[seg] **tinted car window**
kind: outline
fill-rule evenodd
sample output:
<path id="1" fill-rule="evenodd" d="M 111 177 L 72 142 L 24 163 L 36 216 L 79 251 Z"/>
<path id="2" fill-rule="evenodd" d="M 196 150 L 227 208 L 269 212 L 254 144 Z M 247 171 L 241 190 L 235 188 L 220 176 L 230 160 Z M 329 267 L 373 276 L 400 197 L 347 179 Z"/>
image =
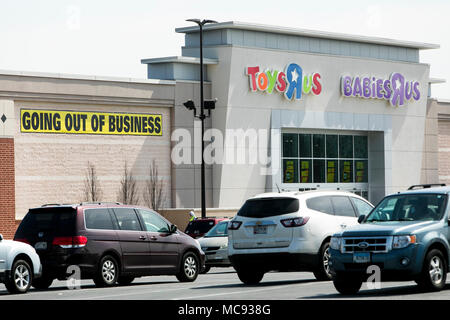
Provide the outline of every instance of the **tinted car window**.
<path id="1" fill-rule="evenodd" d="M 319 196 L 321 197 L 317 197 L 311 198 L 306 200 L 307 207 L 310 209 L 332 215 L 334 215 L 334 212 L 332 204 L 329 196 Z"/>
<path id="2" fill-rule="evenodd" d="M 351 197 L 351 200 L 355 206 L 357 210 L 358 215 L 366 215 L 366 216 L 370 213 L 373 208 L 373 207 L 366 202 L 362 200 L 357 198 Z"/>
<path id="3" fill-rule="evenodd" d="M 86 228 L 91 229 L 99 229 L 112 230 L 114 229 L 112 220 L 108 209 L 103 208 L 101 209 L 86 209 L 84 212 L 85 220 L 86 224 Z"/>
<path id="4" fill-rule="evenodd" d="M 143 210 L 139 209 L 138 212 L 140 213 L 143 220 L 145 229 L 150 232 L 169 232 L 169 227 L 166 221 L 165 221 L 158 216 L 154 213 L 146 210 Z"/>
<path id="5" fill-rule="evenodd" d="M 333 204 L 335 215 L 341 216 L 356 217 L 356 215 L 353 207 L 351 203 L 349 198 L 346 196 L 332 196 L 331 199 Z"/>
<path id="6" fill-rule="evenodd" d="M 134 210 L 130 208 L 114 208 L 114 212 L 117 219 L 118 224 L 120 230 L 141 231 L 141 227 L 137 216 Z"/>
<path id="7" fill-rule="evenodd" d="M 197 232 L 203 234 L 209 231 L 215 224 L 213 220 L 196 220 L 189 222 L 185 230 L 186 233 L 192 234 Z"/>
<path id="8" fill-rule="evenodd" d="M 75 233 L 76 223 L 76 209 L 69 207 L 59 207 L 57 208 L 43 208 L 33 209 L 29 211 L 22 221 L 16 233 L 16 237 L 20 237 L 30 235 L 42 231 L 50 231 L 52 235 L 56 236 L 63 235 L 72 235 Z"/>
<path id="9" fill-rule="evenodd" d="M 299 211 L 299 203 L 298 199 L 294 198 L 281 198 L 265 198 L 253 199 L 247 200 L 237 214 L 239 216 L 259 218 L 282 215 Z"/>

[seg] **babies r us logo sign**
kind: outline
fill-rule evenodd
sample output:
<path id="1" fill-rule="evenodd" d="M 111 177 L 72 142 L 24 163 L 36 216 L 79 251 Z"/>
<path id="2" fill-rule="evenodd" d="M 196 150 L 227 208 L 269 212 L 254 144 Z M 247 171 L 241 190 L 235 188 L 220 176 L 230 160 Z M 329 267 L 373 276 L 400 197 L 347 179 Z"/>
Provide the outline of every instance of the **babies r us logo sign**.
<path id="1" fill-rule="evenodd" d="M 299 100 L 302 98 L 302 94 L 309 94 L 318 95 L 322 92 L 321 73 L 304 74 L 303 70 L 297 63 L 290 63 L 284 71 L 266 69 L 266 71 L 261 72 L 260 66 L 248 67 L 246 69 L 246 74 L 249 78 L 251 91 L 254 92 L 261 91 L 271 93 L 275 90 L 284 95 L 287 100 Z"/>

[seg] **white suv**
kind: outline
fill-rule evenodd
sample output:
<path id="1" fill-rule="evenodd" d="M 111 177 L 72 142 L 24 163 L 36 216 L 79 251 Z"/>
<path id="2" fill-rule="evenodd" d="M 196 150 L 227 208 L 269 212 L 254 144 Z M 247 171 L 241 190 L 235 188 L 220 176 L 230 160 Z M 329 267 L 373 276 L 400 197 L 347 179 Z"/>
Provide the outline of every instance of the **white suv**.
<path id="1" fill-rule="evenodd" d="M 26 293 L 30 287 L 34 278 L 39 276 L 41 273 L 41 266 L 40 259 L 33 247 L 25 243 L 9 240 L 4 240 L 2 235 L 0 233 L 0 283 L 4 283 L 7 289 L 11 293 Z"/>
<path id="2" fill-rule="evenodd" d="M 302 192 L 265 193 L 248 199 L 229 224 L 228 230 L 229 234 L 228 252 L 229 258 L 241 281 L 247 284 L 255 284 L 260 282 L 266 272 L 275 270 L 280 271 L 312 271 L 318 280 L 332 280 L 328 264 L 329 260 L 329 242 L 332 235 L 349 226 L 357 224 L 357 216 L 362 215 L 367 215 L 374 206 L 361 197 L 353 193 L 338 191 L 309 191 Z"/>

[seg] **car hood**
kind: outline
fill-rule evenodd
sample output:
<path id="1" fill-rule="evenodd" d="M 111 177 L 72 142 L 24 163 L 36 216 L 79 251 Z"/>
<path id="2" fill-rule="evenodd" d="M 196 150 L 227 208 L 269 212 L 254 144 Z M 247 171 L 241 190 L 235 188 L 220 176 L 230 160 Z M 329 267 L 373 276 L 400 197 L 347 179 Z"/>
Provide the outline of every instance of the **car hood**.
<path id="1" fill-rule="evenodd" d="M 201 246 L 202 247 L 208 247 L 219 246 L 223 246 L 228 244 L 228 237 L 203 237 L 198 239 L 197 239 Z"/>
<path id="2" fill-rule="evenodd" d="M 358 225 L 350 227 L 343 231 L 340 235 L 345 237 L 362 236 L 388 236 L 400 234 L 409 234 L 418 232 L 424 228 L 437 224 L 440 221 L 394 221 L 390 222 L 383 222 L 365 223 Z"/>

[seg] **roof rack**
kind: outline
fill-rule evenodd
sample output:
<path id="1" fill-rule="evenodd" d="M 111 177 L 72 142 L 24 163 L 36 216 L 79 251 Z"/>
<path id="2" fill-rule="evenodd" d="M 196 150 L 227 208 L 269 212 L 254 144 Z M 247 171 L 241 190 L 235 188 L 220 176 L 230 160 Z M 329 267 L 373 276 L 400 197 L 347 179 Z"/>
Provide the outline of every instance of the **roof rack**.
<path id="1" fill-rule="evenodd" d="M 123 205 L 123 203 L 117 202 L 81 202 L 80 205 Z"/>
<path id="2" fill-rule="evenodd" d="M 434 186 L 441 187 L 446 186 L 446 184 L 444 183 L 437 183 L 435 184 L 422 184 L 414 185 L 410 186 L 407 190 L 411 190 L 423 188 L 422 189 L 430 188 Z"/>
<path id="3" fill-rule="evenodd" d="M 50 203 L 48 204 L 44 204 L 40 207 L 56 206 L 61 206 L 64 204 L 58 203 Z"/>

